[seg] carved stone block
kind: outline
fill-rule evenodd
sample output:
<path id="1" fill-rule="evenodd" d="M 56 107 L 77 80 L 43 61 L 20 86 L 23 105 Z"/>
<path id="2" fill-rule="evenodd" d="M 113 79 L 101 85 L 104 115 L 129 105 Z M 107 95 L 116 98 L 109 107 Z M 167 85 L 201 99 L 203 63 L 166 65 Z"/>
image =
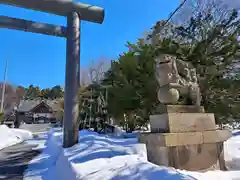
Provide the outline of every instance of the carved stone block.
<path id="1" fill-rule="evenodd" d="M 216 128 L 214 114 L 208 113 L 171 113 L 167 114 L 153 115 L 150 116 L 150 120 L 151 132 L 163 132 L 167 133 L 169 132 L 173 133 L 182 132 L 193 132 L 200 131 L 215 130 Z"/>
<path id="2" fill-rule="evenodd" d="M 168 105 L 160 104 L 156 107 L 155 114 L 159 114 L 174 113 L 204 113 L 205 111 L 203 106 L 187 105 Z"/>
<path id="3" fill-rule="evenodd" d="M 222 142 L 228 139 L 232 136 L 231 132 L 228 130 L 211 130 L 213 131 L 193 132 L 171 133 L 141 133 L 140 138 L 140 142 L 142 143 L 151 144 L 155 146 L 171 147 L 176 146 L 193 145 L 207 143 L 213 143 Z"/>

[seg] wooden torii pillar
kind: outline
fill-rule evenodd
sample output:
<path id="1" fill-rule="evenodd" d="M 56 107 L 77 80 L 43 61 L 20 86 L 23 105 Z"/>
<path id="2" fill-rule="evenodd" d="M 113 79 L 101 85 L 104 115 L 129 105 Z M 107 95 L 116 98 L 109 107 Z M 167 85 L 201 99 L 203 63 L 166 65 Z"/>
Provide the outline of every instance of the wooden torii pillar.
<path id="1" fill-rule="evenodd" d="M 65 82 L 64 105 L 64 128 L 63 147 L 70 147 L 78 142 L 78 118 L 79 114 L 78 103 L 78 92 L 80 77 L 80 20 L 90 21 L 88 22 L 102 23 L 104 18 L 104 9 L 95 6 L 74 2 L 71 0 L 0 0 L 0 4 L 4 4 L 48 13 L 67 17 L 67 27 L 59 26 L 48 24 L 24 20 L 24 19 L 13 18 L 4 16 L 0 16 L 0 28 L 5 28 L 37 33 L 67 38 L 66 55 L 66 63 Z"/>

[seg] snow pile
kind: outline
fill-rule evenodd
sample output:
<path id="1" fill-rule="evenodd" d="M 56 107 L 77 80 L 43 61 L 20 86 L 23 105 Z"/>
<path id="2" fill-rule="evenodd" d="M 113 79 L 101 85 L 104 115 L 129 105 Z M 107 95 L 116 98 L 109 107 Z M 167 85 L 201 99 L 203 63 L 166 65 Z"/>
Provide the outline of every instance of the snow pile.
<path id="1" fill-rule="evenodd" d="M 33 138 L 33 134 L 29 131 L 21 129 L 11 128 L 11 131 L 16 135 L 19 137 L 21 137 L 21 139 L 25 141 L 26 140 Z"/>
<path id="2" fill-rule="evenodd" d="M 76 180 L 76 174 L 67 158 L 64 154 L 64 151 L 62 147 L 61 137 L 62 133 L 54 129 L 48 133 L 48 137 L 45 141 L 45 147 L 40 155 L 35 158 L 31 160 L 27 170 L 24 173 L 24 180 L 65 180 L 67 179 L 72 180 Z"/>
<path id="3" fill-rule="evenodd" d="M 62 140 L 62 132 L 53 131 L 49 133 L 49 136 L 46 142 L 46 147 L 41 154 L 32 160 L 24 174 L 24 180 L 49 180 L 47 179 L 56 180 L 63 180 L 67 179 L 72 180 L 78 179 L 93 180 L 102 179 L 106 180 L 111 179 L 155 179 L 160 176 L 163 179 L 193 179 L 187 175 L 184 175 L 171 168 L 161 167 L 152 164 L 147 161 L 146 148 L 144 144 L 138 144 L 136 138 L 126 139 L 112 138 L 89 131 L 84 130 L 79 132 L 79 144 L 76 145 L 70 148 L 65 149 L 61 148 Z"/>
<path id="4" fill-rule="evenodd" d="M 137 138 L 115 138 L 89 131 L 84 130 L 79 132 L 79 143 L 71 148 L 64 149 L 61 147 L 62 141 L 62 132 L 58 131 L 53 131 L 49 133 L 48 139 L 46 142 L 46 147 L 41 155 L 32 160 L 28 170 L 25 174 L 24 179 L 33 179 L 38 180 L 42 179 L 61 180 L 67 179 L 72 180 L 78 179 L 89 180 L 123 180 L 127 179 L 132 180 L 139 180 L 143 179 L 154 180 L 160 178 L 164 180 L 174 180 L 187 179 L 191 180 L 195 179 L 202 180 L 240 180 L 240 136 L 233 132 L 237 135 L 231 138 L 224 144 L 225 150 L 225 155 L 227 166 L 230 171 L 225 172 L 217 170 L 218 171 L 209 171 L 204 173 L 198 172 L 192 172 L 181 170 L 177 170 L 173 168 L 157 166 L 147 161 L 146 148 L 144 144 L 139 144 Z"/>
<path id="5" fill-rule="evenodd" d="M 47 155 L 47 154 L 51 156 L 50 157 L 47 162 L 46 160 L 44 163 L 45 163 L 44 166 L 47 167 L 48 167 L 48 169 L 44 175 L 44 178 L 42 179 L 51 180 L 55 180 L 53 179 L 60 180 L 65 180 L 67 179 L 72 180 L 76 180 L 76 175 L 70 163 L 64 153 L 62 146 L 62 142 L 60 140 L 60 136 L 63 134 L 60 132 L 54 132 L 51 137 L 47 142 L 46 148 L 44 149 L 43 153 Z"/>
<path id="6" fill-rule="evenodd" d="M 76 163 L 82 163 L 87 161 L 94 160 L 97 158 L 109 158 L 117 156 L 122 156 L 126 155 L 135 154 L 139 155 L 139 157 L 145 160 L 147 160 L 146 150 L 146 146 L 143 144 L 139 144 L 137 139 L 135 138 L 128 139 L 118 138 L 109 137 L 105 135 L 99 135 L 98 133 L 85 130 L 79 132 L 79 143 L 71 148 L 65 149 L 65 153 L 68 157 L 71 162 Z"/>
<path id="7" fill-rule="evenodd" d="M 20 143 L 22 141 L 21 138 L 20 138 L 13 133 L 10 128 L 9 128 L 5 125 L 0 125 L 0 149 L 7 148 L 5 147 L 11 146 L 15 144 Z"/>
<path id="8" fill-rule="evenodd" d="M 28 139 L 32 138 L 32 134 L 29 131 L 16 129 L 9 128 L 5 125 L 0 125 L 0 150 L 9 146 L 11 146 L 22 142 Z"/>
<path id="9" fill-rule="evenodd" d="M 180 173 L 192 176 L 193 177 L 198 180 L 240 180 L 240 171 L 222 171 L 218 170 L 205 172 L 205 173 L 198 172 L 184 171 L 183 170 L 179 171 Z"/>
<path id="10" fill-rule="evenodd" d="M 104 135 L 100 135 L 94 132 L 85 131 L 81 131 L 79 135 L 79 144 L 65 150 L 65 154 L 68 158 L 75 170 L 77 174 L 77 179 L 92 180 L 108 180 L 117 179 L 121 180 L 130 179 L 143 179 L 154 180 L 159 178 L 164 179 L 179 179 L 177 180 L 183 179 L 187 180 L 194 179 L 189 176 L 182 174 L 171 168 L 164 167 L 160 167 L 151 163 L 147 161 L 146 146 L 143 144 L 139 144 L 137 138 L 123 139 L 118 138 L 108 137 Z"/>
<path id="11" fill-rule="evenodd" d="M 117 156 L 110 158 L 105 158 L 97 159 L 89 161 L 82 163 L 72 164 L 78 174 L 78 179 L 91 180 L 147 180 L 154 180 L 158 179 L 165 180 L 194 180 L 190 176 L 182 174 L 178 172 L 172 168 L 165 167 L 161 167 L 150 163 L 142 159 L 137 155 L 127 155 L 123 156 Z"/>
<path id="12" fill-rule="evenodd" d="M 147 130 L 138 130 L 131 132 L 133 133 L 128 133 L 124 130 L 123 129 L 123 128 L 118 126 L 114 126 L 114 129 L 113 136 L 121 138 L 137 138 L 139 133 L 142 132 L 150 132 Z"/>
<path id="13" fill-rule="evenodd" d="M 236 130 L 234 131 L 233 132 L 233 137 L 229 139 L 229 140 L 225 142 L 224 147 L 224 154 L 227 168 L 231 170 L 239 170 L 240 172 L 240 130 Z M 239 176 L 240 178 L 240 173 Z"/>
<path id="14" fill-rule="evenodd" d="M 123 136 L 126 132 L 122 130 L 124 129 L 120 128 L 122 127 L 116 126 L 114 128 L 114 135 L 118 137 L 123 137 Z"/>

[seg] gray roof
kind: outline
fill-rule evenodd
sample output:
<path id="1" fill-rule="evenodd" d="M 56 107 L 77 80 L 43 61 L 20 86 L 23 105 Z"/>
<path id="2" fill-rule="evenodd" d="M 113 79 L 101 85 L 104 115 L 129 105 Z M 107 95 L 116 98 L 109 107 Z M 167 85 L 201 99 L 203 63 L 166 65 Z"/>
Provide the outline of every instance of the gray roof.
<path id="1" fill-rule="evenodd" d="M 41 103 L 44 102 L 49 106 L 51 107 L 53 111 L 57 111 L 59 109 L 60 105 L 59 100 L 41 100 L 35 99 L 37 100 L 21 100 L 21 101 L 17 109 L 18 112 L 25 112 L 29 111 Z"/>

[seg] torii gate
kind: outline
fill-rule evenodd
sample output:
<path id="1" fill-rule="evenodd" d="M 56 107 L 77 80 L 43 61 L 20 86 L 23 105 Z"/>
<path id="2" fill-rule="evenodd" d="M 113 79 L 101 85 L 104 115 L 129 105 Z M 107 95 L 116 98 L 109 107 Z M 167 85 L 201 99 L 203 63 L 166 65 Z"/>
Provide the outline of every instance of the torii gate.
<path id="1" fill-rule="evenodd" d="M 102 23 L 104 18 L 104 9 L 98 7 L 80 3 L 76 2 L 72 2 L 72 0 L 0 0 L 0 4 L 3 4 L 25 8 L 48 13 L 67 17 L 67 27 L 59 26 L 20 19 L 3 16 L 0 16 L 0 28 L 5 28 L 49 35 L 61 37 L 65 37 L 67 39 L 66 56 L 65 88 L 64 99 L 64 130 L 63 147 L 70 147 L 78 142 L 78 117 L 79 113 L 78 106 L 78 92 L 80 77 L 80 20 L 84 20 L 97 23 Z"/>

